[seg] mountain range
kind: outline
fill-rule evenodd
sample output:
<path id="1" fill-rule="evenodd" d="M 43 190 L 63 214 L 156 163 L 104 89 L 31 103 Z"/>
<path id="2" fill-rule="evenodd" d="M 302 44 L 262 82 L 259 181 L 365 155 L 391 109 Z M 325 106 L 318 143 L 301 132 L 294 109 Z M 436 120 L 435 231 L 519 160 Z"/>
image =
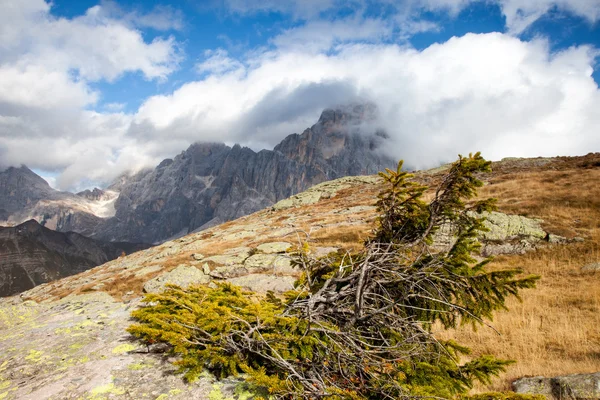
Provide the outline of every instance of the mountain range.
<path id="1" fill-rule="evenodd" d="M 240 217 L 262 209 L 318 183 L 345 176 L 373 173 L 384 168 L 395 166 L 397 161 L 381 153 L 388 137 L 384 132 L 373 127 L 377 110 L 371 104 L 362 104 L 324 110 L 317 123 L 300 134 L 289 135 L 273 149 L 256 152 L 249 148 L 238 145 L 231 147 L 221 143 L 196 143 L 174 158 L 162 161 L 156 168 L 121 177 L 106 190 L 94 189 L 75 194 L 54 190 L 41 178 L 26 167 L 10 168 L 0 174 L 0 224 L 11 225 L 34 219 L 44 226 L 62 232 L 74 231 L 98 240 L 149 243 L 158 243 Z"/>

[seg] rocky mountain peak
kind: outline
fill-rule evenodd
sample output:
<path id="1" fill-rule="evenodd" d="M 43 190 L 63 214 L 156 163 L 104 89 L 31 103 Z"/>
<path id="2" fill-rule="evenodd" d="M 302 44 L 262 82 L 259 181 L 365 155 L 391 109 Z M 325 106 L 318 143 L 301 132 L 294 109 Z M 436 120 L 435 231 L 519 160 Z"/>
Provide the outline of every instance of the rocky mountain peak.
<path id="1" fill-rule="evenodd" d="M 359 104 L 355 104 L 340 106 L 334 108 L 326 109 L 321 113 L 318 123 L 325 126 L 338 125 L 355 125 L 366 122 L 372 122 L 376 120 L 377 116 L 377 106 L 373 103 L 361 103 Z"/>
<path id="2" fill-rule="evenodd" d="M 23 165 L 19 167 L 9 167 L 0 173 L 0 185 L 4 184 L 5 185 L 24 186 L 25 185 L 30 188 L 35 188 L 41 190 L 51 190 L 49 183 L 35 173 L 26 166 Z"/>
<path id="3" fill-rule="evenodd" d="M 33 233 L 40 232 L 43 228 L 35 219 L 31 219 L 15 227 L 16 231 L 19 233 Z"/>
<path id="4" fill-rule="evenodd" d="M 365 104 L 356 104 L 324 110 L 317 123 L 300 134 L 294 134 L 287 137 L 275 147 L 276 151 L 300 163 L 307 164 L 320 162 L 316 160 L 326 160 L 330 167 L 327 173 L 328 179 L 344 176 L 339 172 L 348 171 L 345 175 L 358 175 L 378 172 L 374 169 L 385 164 L 381 160 L 391 161 L 389 157 L 384 156 L 380 151 L 383 143 L 388 137 L 382 130 L 375 127 L 377 109 L 374 104 L 367 103 Z"/>
<path id="5" fill-rule="evenodd" d="M 165 160 L 154 170 L 124 181 L 119 198 L 115 204 L 116 216 L 102 224 L 96 237 L 106 240 L 129 240 L 155 243 L 246 215 L 271 205 L 293 194 L 300 192 L 317 183 L 350 175 L 361 175 L 376 172 L 376 168 L 395 166 L 397 162 L 379 153 L 380 145 L 385 138 L 361 122 L 373 122 L 376 114 L 375 105 L 361 104 L 325 110 L 317 123 L 302 133 L 289 135 L 273 150 L 254 151 L 238 144 L 230 147 L 222 143 L 196 143 L 174 158 Z"/>
<path id="6" fill-rule="evenodd" d="M 88 189 L 77 193 L 78 196 L 83 197 L 90 200 L 95 200 L 95 201 L 103 199 L 106 195 L 106 192 L 96 187 L 92 190 Z"/>
<path id="7" fill-rule="evenodd" d="M 10 167 L 0 173 L 0 209 L 9 214 L 20 210 L 32 203 L 34 203 L 41 199 L 46 198 L 54 191 L 45 180 L 23 165 L 20 167 Z"/>
<path id="8" fill-rule="evenodd" d="M 0 220 L 6 225 L 13 225 L 34 218 L 46 227 L 64 232 L 73 231 L 102 240 L 157 243 L 252 213 L 320 182 L 351 175 L 369 174 L 386 167 L 395 167 L 396 161 L 379 153 L 385 138 L 373 127 L 378 109 L 372 104 L 352 104 L 323 111 L 317 123 L 300 134 L 289 135 L 273 150 L 254 151 L 238 144 L 230 147 L 222 143 L 196 143 L 172 159 L 165 159 L 155 168 L 121 175 L 105 190 L 96 188 L 75 194 L 54 190 L 41 178 L 25 167 L 10 169 L 0 174 Z"/>

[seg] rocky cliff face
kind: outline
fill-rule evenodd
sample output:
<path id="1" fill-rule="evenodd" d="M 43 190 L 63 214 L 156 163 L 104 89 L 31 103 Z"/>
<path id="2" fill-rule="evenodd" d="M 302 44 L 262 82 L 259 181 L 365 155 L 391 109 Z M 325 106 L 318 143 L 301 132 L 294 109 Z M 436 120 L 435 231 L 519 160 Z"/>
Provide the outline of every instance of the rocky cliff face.
<path id="1" fill-rule="evenodd" d="M 116 216 L 104 222 L 94 236 L 106 240 L 124 240 L 140 242 L 158 242 L 243 216 L 264 208 L 320 182 L 345 176 L 372 173 L 382 168 L 395 166 L 396 161 L 381 155 L 380 150 L 386 139 L 386 135 L 373 129 L 371 133 L 364 133 L 362 128 L 372 122 L 375 110 L 369 106 L 361 105 L 342 109 L 324 111 L 317 123 L 302 133 L 290 135 L 271 151 L 263 150 L 259 152 L 237 145 L 230 147 L 223 144 L 209 143 L 194 144 L 174 159 L 164 160 L 155 170 L 141 173 L 120 186 L 120 195 L 115 204 Z"/>
<path id="2" fill-rule="evenodd" d="M 0 296 L 7 296 L 30 289 L 37 285 L 81 272 L 114 259 L 124 253 L 128 253 L 147 248 L 149 246 L 126 243 L 105 243 L 87 238 L 74 232 L 61 233 L 43 227 L 34 219 L 17 226 L 8 228 L 0 227 Z"/>

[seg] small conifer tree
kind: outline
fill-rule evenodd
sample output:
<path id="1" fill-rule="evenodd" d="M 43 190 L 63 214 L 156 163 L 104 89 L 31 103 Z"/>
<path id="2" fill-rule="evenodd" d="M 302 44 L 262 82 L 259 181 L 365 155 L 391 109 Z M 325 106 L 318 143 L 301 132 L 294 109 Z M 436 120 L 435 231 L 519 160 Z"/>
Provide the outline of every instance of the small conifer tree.
<path id="1" fill-rule="evenodd" d="M 465 323 L 479 324 L 491 319 L 494 311 L 504 308 L 507 297 L 517 296 L 520 289 L 534 287 L 537 276 L 519 278 L 520 270 L 485 271 L 489 258 L 478 262 L 473 256 L 479 249 L 477 235 L 485 229 L 480 213 L 494 209 L 494 200 L 472 201 L 481 182 L 477 176 L 490 170 L 490 163 L 477 154 L 459 158 L 450 168 L 428 204 L 423 199 L 426 187 L 411 181 L 412 175 L 402 171 L 402 162 L 397 169 L 379 173 L 387 185 L 376 203 L 380 215 L 375 230 L 361 251 L 318 259 L 312 258 L 306 246 L 295 254 L 295 263 L 304 270 L 294 289 L 281 298 L 272 295 L 258 296 L 228 284 L 221 284 L 214 288 L 198 286 L 185 290 L 171 285 L 164 293 L 147 295 L 145 306 L 133 312 L 136 323 L 127 330 L 147 342 L 169 343 L 173 353 L 180 355 L 178 365 L 188 380 L 194 380 L 205 368 L 222 377 L 244 373 L 249 384 L 266 391 L 265 397 L 280 399 L 305 399 L 366 400 L 423 397 L 451 398 L 466 393 L 475 381 L 488 382 L 511 362 L 484 355 L 462 364 L 459 358 L 470 350 L 455 342 L 438 340 L 431 332 L 435 322 L 449 329 Z M 449 248 L 438 249 L 433 245 L 436 232 L 443 226 L 450 226 L 455 239 Z"/>

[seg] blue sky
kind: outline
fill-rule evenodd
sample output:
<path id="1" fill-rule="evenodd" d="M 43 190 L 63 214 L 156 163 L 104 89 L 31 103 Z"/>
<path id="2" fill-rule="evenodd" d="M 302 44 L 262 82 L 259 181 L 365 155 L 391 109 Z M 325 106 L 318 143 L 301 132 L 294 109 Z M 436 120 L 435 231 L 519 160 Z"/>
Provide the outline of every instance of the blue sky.
<path id="1" fill-rule="evenodd" d="M 571 155 L 600 150 L 600 91 L 600 0 L 212 0 L 149 1 L 121 0 L 0 0 L 0 166 L 26 164 L 53 181 L 58 188 L 73 190 L 109 183 L 118 174 L 157 164 L 162 159 L 176 155 L 195 141 L 237 142 L 255 149 L 271 148 L 287 135 L 304 129 L 315 123 L 322 108 L 358 101 L 373 101 L 380 110 L 379 124 L 393 137 L 390 153 L 422 168 L 455 158 L 456 153 L 480 150 L 492 160 L 506 156 Z"/>
<path id="2" fill-rule="evenodd" d="M 180 26 L 166 31 L 146 27 L 141 30 L 147 42 L 167 34 L 175 37 L 185 55 L 178 68 L 164 81 L 147 81 L 140 72 L 127 74 L 115 82 L 98 82 L 92 86 L 102 93 L 101 100 L 93 107 L 101 109 L 108 104 L 124 104 L 127 111 L 134 112 L 146 98 L 154 94 L 165 94 L 171 92 L 184 82 L 199 78 L 193 66 L 205 58 L 205 50 L 225 49 L 230 56 L 243 58 L 245 53 L 259 47 L 272 47 L 271 39 L 291 28 L 302 26 L 314 18 L 273 9 L 258 10 L 241 12 L 230 8 L 218 1 L 139 1 L 123 0 L 112 3 L 111 7 L 119 7 L 123 13 L 134 12 L 141 14 L 150 14 L 163 7 L 173 13 L 173 17 L 180 22 Z M 412 46 L 417 49 L 424 49 L 435 43 L 442 43 L 454 36 L 462 36 L 469 33 L 509 32 L 500 3 L 489 1 L 475 1 L 468 4 L 455 15 L 443 8 L 434 11 L 422 10 L 412 16 L 411 20 L 424 20 L 436 24 L 435 29 L 405 37 L 399 32 L 383 41 L 390 43 L 399 43 Z M 552 4 L 550 10 L 517 35 L 525 41 L 541 37 L 547 39 L 554 52 L 571 46 L 587 44 L 600 49 L 600 23 L 594 21 Z M 344 19 L 361 8 L 361 15 L 373 18 L 393 18 L 394 9 L 386 5 L 373 2 L 367 5 L 361 4 L 353 6 L 343 4 L 322 12 L 318 17 L 328 20 Z M 111 3 L 94 0 L 53 0 L 52 14 L 61 17 L 72 18 L 83 14 L 94 5 Z M 600 84 L 600 67 L 594 71 L 594 80 Z"/>

